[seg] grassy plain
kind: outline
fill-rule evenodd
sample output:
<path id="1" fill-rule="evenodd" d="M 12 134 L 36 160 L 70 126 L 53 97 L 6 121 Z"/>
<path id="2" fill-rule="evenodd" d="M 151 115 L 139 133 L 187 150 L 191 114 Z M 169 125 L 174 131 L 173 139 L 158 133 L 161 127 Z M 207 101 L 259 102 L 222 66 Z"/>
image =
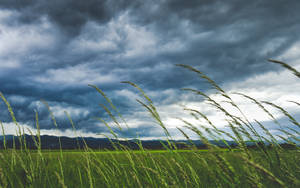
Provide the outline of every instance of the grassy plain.
<path id="1" fill-rule="evenodd" d="M 266 158 L 264 154 L 257 150 L 249 150 L 249 156 L 238 150 L 231 151 L 227 150 L 217 151 L 202 150 L 148 151 L 113 151 L 109 152 L 97 151 L 55 151 L 43 151 L 40 153 L 36 151 L 19 151 L 12 150 L 2 151 L 0 164 L 1 168 L 1 182 L 2 186 L 15 187 L 124 187 L 285 187 L 296 187 L 299 185 L 300 173 L 300 167 L 295 164 L 300 164 L 300 154 L 299 150 L 282 150 L 278 152 L 268 148 L 267 152 L 270 158 Z"/>

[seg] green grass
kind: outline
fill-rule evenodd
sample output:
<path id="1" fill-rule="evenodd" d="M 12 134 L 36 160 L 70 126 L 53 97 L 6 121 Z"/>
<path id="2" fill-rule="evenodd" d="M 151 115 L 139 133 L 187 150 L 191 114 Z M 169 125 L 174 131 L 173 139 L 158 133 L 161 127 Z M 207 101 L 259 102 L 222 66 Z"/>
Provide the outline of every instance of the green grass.
<path id="1" fill-rule="evenodd" d="M 18 122 L 9 103 L 0 92 L 1 97 L 7 106 L 13 121 L 20 128 L 16 139 L 20 140 L 23 144 L 21 149 L 7 148 L 4 141 L 4 149 L 0 151 L 0 187 L 129 187 L 253 187 L 300 187 L 300 152 L 299 147 L 286 138 L 299 138 L 299 129 L 300 125 L 297 120 L 284 109 L 277 105 L 266 101 L 259 101 L 244 94 L 239 94 L 254 103 L 273 119 L 281 135 L 274 135 L 260 122 L 255 122 L 264 133 L 259 135 L 259 132 L 234 102 L 230 96 L 211 79 L 198 70 L 186 65 L 178 65 L 195 73 L 210 84 L 229 104 L 240 112 L 240 116 L 234 116 L 224 108 L 222 103 L 218 103 L 203 92 L 194 89 L 186 88 L 182 90 L 202 96 L 215 110 L 223 112 L 228 119 L 229 132 L 219 129 L 208 119 L 206 115 L 194 109 L 188 109 L 196 119 L 202 119 L 208 123 L 210 127 L 197 126 L 182 118 L 185 128 L 178 128 L 179 133 L 192 143 L 185 130 L 189 129 L 198 135 L 199 139 L 206 144 L 208 149 L 199 151 L 192 144 L 188 150 L 179 150 L 172 141 L 172 137 L 156 109 L 152 101 L 140 87 L 130 82 L 124 82 L 136 88 L 145 101 L 137 100 L 149 113 L 161 128 L 167 138 L 167 143 L 164 150 L 153 151 L 144 149 L 140 144 L 140 150 L 131 150 L 121 145 L 114 151 L 105 151 L 93 150 L 87 147 L 81 150 L 58 150 L 50 151 L 41 149 L 38 115 L 36 112 L 36 125 L 37 129 L 36 150 L 28 150 L 22 136 L 24 132 Z M 102 106 L 117 127 L 122 130 L 120 125 L 127 122 L 105 93 L 95 86 L 91 86 L 101 94 L 108 103 L 108 106 Z M 269 111 L 264 107 L 267 105 L 280 111 L 290 120 L 294 128 L 282 129 L 282 127 Z M 238 143 L 238 147 L 233 149 L 226 149 L 210 144 L 209 139 L 219 140 L 227 143 L 223 138 L 230 138 Z M 278 144 L 278 139 L 282 139 L 294 146 L 294 149 L 284 149 Z M 98 119 L 105 125 L 111 133 L 111 138 L 118 136 L 106 121 Z M 290 70 L 298 77 L 299 72 L 281 62 L 272 60 Z M 256 149 L 251 149 L 245 145 L 249 140 L 256 144 Z M 48 104 L 44 102 L 49 109 L 54 125 L 59 128 Z M 67 114 L 73 128 L 75 127 L 70 116 Z M 268 142 L 269 146 L 261 144 L 263 142 Z M 298 106 L 299 101 L 292 101 Z"/>
<path id="2" fill-rule="evenodd" d="M 229 187 L 233 186 L 240 187 L 252 187 L 262 183 L 264 187 L 281 187 L 277 181 L 281 181 L 288 187 L 297 186 L 300 176 L 299 169 L 294 164 L 300 164 L 300 151 L 284 150 L 278 154 L 283 162 L 280 168 L 277 163 L 273 167 L 260 151 L 249 151 L 253 157 L 252 161 L 261 168 L 267 172 L 265 172 L 248 163 L 247 159 L 240 159 L 244 154 L 240 151 L 231 152 L 227 151 L 211 152 L 206 150 L 188 151 L 183 150 L 173 152 L 165 151 L 149 151 L 139 152 L 135 151 L 101 152 L 91 152 L 73 151 L 63 152 L 62 159 L 59 152 L 43 152 L 43 158 L 42 160 L 36 152 L 24 153 L 20 151 L 1 151 L 1 169 L 2 185 L 6 185 L 3 180 L 7 179 L 8 183 L 13 187 L 31 186 L 34 187 L 60 187 L 64 185 L 70 187 L 108 187 L 138 187 L 142 186 L 155 187 Z M 276 161 L 275 151 L 269 150 L 272 160 Z M 277 178 L 273 179 L 270 174 Z M 15 162 L 12 156 L 16 157 Z"/>

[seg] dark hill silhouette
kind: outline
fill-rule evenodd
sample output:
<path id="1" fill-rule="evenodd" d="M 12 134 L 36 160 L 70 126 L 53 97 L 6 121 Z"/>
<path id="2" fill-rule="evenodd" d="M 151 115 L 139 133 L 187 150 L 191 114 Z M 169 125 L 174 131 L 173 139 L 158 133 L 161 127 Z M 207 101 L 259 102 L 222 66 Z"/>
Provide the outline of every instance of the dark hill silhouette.
<path id="1" fill-rule="evenodd" d="M 84 137 L 85 138 L 79 137 L 72 138 L 68 137 L 61 137 L 45 135 L 41 135 L 41 149 L 76 149 L 83 148 L 86 146 L 93 149 L 104 149 L 113 150 L 120 147 L 120 145 L 124 146 L 131 149 L 139 149 L 138 143 L 142 144 L 143 148 L 156 150 L 163 149 L 168 145 L 167 141 L 163 140 L 138 140 L 136 139 L 124 141 L 125 140 L 120 140 L 104 138 Z M 18 149 L 24 146 L 25 140 L 27 149 L 37 149 L 36 143 L 34 142 L 38 140 L 37 136 L 25 135 L 22 136 L 22 144 L 20 144 L 20 137 L 9 135 L 5 136 L 6 144 L 6 148 L 12 148 L 14 147 Z M 202 141 L 198 140 L 192 140 L 192 145 L 190 141 L 184 140 L 174 140 L 171 142 L 175 143 L 178 149 L 185 149 L 190 147 L 193 145 L 200 149 L 206 149 L 207 147 Z M 210 143 L 218 146 L 224 148 L 228 148 L 223 141 L 215 141 L 211 140 Z M 246 145 L 250 148 L 257 148 L 257 146 L 254 142 L 246 142 Z M 282 147 L 287 148 L 294 148 L 290 143 L 281 142 Z M 231 148 L 235 148 L 238 144 L 233 141 L 226 141 Z M 0 135 L 0 149 L 4 149 L 4 137 Z M 263 143 L 267 146 L 270 145 L 267 143 Z M 262 145 L 261 143 L 257 145 Z"/>

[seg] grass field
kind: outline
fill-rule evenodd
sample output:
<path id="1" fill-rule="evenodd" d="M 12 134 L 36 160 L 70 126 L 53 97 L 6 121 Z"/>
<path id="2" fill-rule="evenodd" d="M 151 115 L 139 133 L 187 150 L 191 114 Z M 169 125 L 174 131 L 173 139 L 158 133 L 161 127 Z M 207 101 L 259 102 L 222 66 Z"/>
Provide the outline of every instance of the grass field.
<path id="1" fill-rule="evenodd" d="M 300 187 L 300 152 L 299 147 L 292 139 L 299 142 L 299 129 L 300 123 L 284 109 L 270 102 L 264 101 L 258 101 L 246 95 L 242 94 L 247 100 L 251 100 L 274 120 L 274 124 L 280 124 L 264 106 L 268 105 L 282 112 L 290 121 L 292 126 L 285 129 L 279 128 L 280 135 L 273 135 L 261 122 L 255 122 L 264 133 L 260 133 L 247 118 L 241 110 L 238 118 L 223 108 L 222 104 L 218 103 L 201 91 L 186 88 L 185 90 L 201 96 L 217 110 L 223 112 L 228 118 L 228 125 L 230 132 L 219 129 L 203 114 L 197 110 L 193 110 L 193 115 L 206 120 L 211 127 L 199 127 L 183 120 L 185 127 L 198 135 L 200 140 L 207 145 L 207 150 L 199 150 L 192 144 L 185 150 L 178 150 L 172 139 L 168 139 L 164 150 L 151 151 L 146 150 L 140 144 L 140 150 L 136 151 L 121 145 L 116 147 L 116 151 L 105 151 L 93 150 L 86 147 L 82 150 L 57 150 L 53 151 L 41 149 L 39 130 L 35 139 L 36 150 L 27 150 L 25 142 L 20 149 L 12 148 L 7 148 L 4 141 L 4 149 L 0 151 L 0 187 L 189 187 Z M 164 124 L 150 98 L 136 85 L 130 82 L 126 82 L 139 90 L 145 101 L 137 101 L 148 110 L 150 114 L 165 133 L 166 137 L 171 138 L 167 128 Z M 212 80 L 201 72 L 191 67 L 184 65 L 179 65 L 196 73 L 205 80 L 236 109 L 240 110 L 229 95 Z M 93 86 L 107 101 L 112 111 L 105 107 L 108 114 L 118 125 L 117 118 L 124 120 L 110 100 L 99 88 Z M 224 149 L 210 143 L 209 138 L 225 142 L 224 136 L 228 137 L 237 143 L 237 147 Z M 1 93 L 1 97 L 6 104 L 14 122 L 18 125 L 12 107 Z M 281 62 L 274 62 L 285 66 L 300 78 L 300 73 Z M 287 149 L 280 145 L 279 140 L 287 142 L 291 148 Z M 20 133 L 17 138 L 22 142 L 24 133 L 20 127 Z M 181 128 L 177 129 L 191 142 L 190 138 Z M 248 141 L 254 142 L 255 147 L 251 148 L 246 145 Z M 37 131 L 39 129 L 38 116 L 36 116 L 37 121 Z M 116 135 L 109 126 L 112 136 Z M 55 117 L 51 116 L 56 127 Z M 293 101 L 296 105 L 300 105 L 297 101 Z M 106 121 L 102 121 L 106 126 Z"/>
<path id="2" fill-rule="evenodd" d="M 296 150 L 283 150 L 278 153 L 270 149 L 266 151 L 269 155 L 272 162 L 268 159 L 259 151 L 248 151 L 252 159 L 244 155 L 242 151 L 211 151 L 205 150 L 187 151 L 183 150 L 173 151 L 119 151 L 115 152 L 81 151 L 64 151 L 61 153 L 57 151 L 39 152 L 24 152 L 12 150 L 1 152 L 1 182 L 2 186 L 17 187 L 120 187 L 233 187 L 284 187 L 295 187 L 299 186 L 300 173 L 299 168 L 296 164 L 300 164 L 300 152 Z"/>

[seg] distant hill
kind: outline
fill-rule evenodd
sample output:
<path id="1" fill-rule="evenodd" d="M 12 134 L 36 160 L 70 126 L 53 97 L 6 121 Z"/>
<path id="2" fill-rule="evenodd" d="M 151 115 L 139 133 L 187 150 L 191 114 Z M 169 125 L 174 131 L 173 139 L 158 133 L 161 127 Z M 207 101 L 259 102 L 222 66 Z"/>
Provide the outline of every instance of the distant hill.
<path id="1" fill-rule="evenodd" d="M 139 140 L 135 139 L 126 141 L 113 139 L 111 140 L 107 138 L 103 138 L 83 137 L 85 138 L 77 137 L 73 138 L 67 137 L 61 137 L 45 135 L 41 135 L 41 149 L 59 149 L 60 147 L 63 149 L 74 149 L 83 148 L 86 146 L 93 149 L 104 149 L 113 150 L 121 145 L 127 147 L 131 149 L 139 149 L 138 143 L 142 144 L 143 148 L 148 149 L 163 149 L 168 145 L 167 141 L 163 140 Z M 200 149 L 204 149 L 208 147 L 200 140 L 192 140 L 192 142 L 185 140 L 172 140 L 172 142 L 176 144 L 176 147 L 180 149 L 184 149 L 189 147 L 193 145 Z M 14 136 L 10 135 L 5 136 L 6 144 L 7 148 L 14 148 L 12 147 L 20 148 L 19 137 Z M 38 140 L 37 136 L 24 135 L 22 139 L 26 140 L 26 144 L 27 148 L 32 149 L 37 149 L 34 140 Z M 226 144 L 222 141 L 215 141 L 211 140 L 210 143 L 216 145 L 220 147 L 227 148 Z M 0 135 L 0 149 L 4 149 L 4 137 Z M 226 141 L 228 145 L 229 145 L 233 148 L 239 145 L 233 141 Z M 247 147 L 256 147 L 254 142 L 247 142 Z"/>
<path id="2" fill-rule="evenodd" d="M 73 138 L 67 137 L 61 137 L 45 135 L 41 135 L 41 149 L 60 149 L 59 139 L 60 139 L 61 147 L 63 149 L 74 149 L 83 148 L 87 146 L 94 149 L 106 149 L 113 150 L 117 146 L 122 145 L 132 149 L 139 149 L 138 143 L 142 144 L 143 148 L 148 149 L 164 149 L 168 145 L 167 141 L 163 140 L 139 140 L 135 139 L 126 141 L 113 139 L 102 138 L 84 137 L 85 138 L 77 137 Z M 20 148 L 19 137 L 13 136 L 8 134 L 5 138 L 7 147 L 12 149 L 15 144 L 15 148 Z M 31 149 L 35 149 L 37 148 L 34 141 L 39 139 L 36 136 L 24 135 L 22 139 L 26 140 L 26 144 L 27 148 Z M 189 141 L 185 140 L 175 140 L 171 142 L 177 143 L 176 146 L 181 149 L 186 148 L 192 145 Z M 193 144 L 198 148 L 207 148 L 205 144 L 204 144 L 199 140 L 192 140 Z M 221 147 L 227 147 L 223 142 L 219 142 L 211 141 L 211 143 L 218 145 Z M 0 135 L 0 148 L 3 148 L 3 141 L 4 137 Z M 228 141 L 229 144 L 233 146 L 236 145 L 233 141 Z"/>

